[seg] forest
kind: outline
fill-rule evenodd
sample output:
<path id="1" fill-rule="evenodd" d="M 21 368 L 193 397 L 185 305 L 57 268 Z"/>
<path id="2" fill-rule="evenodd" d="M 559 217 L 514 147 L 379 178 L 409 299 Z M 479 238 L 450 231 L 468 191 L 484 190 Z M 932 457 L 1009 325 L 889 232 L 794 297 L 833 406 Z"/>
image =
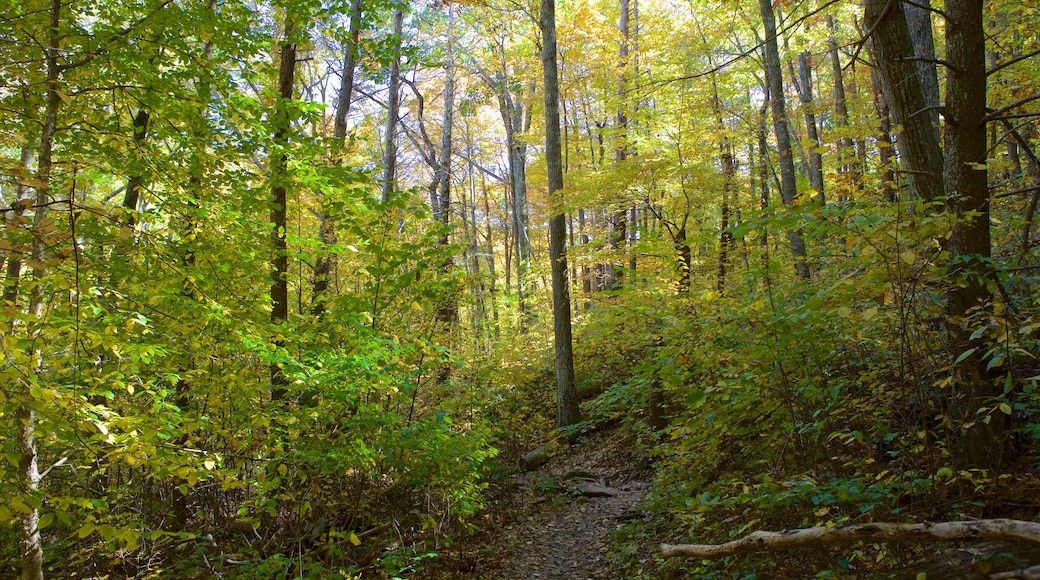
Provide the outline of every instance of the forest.
<path id="1" fill-rule="evenodd" d="M 509 499 L 522 491 L 540 494 L 538 509 L 569 509 L 565 485 L 537 469 L 553 455 L 594 451 L 609 435 L 647 484 L 636 511 L 614 528 L 603 550 L 612 578 L 943 578 L 935 573 L 896 575 L 975 538 L 1040 546 L 1040 230 L 1035 223 L 1040 189 L 1040 4 L 1010 0 L 0 0 L 0 576 L 26 578 L 496 578 L 497 541 L 521 519 Z M 978 578 L 1040 578 L 1040 551 L 995 575 L 1002 547 L 970 564 Z"/>

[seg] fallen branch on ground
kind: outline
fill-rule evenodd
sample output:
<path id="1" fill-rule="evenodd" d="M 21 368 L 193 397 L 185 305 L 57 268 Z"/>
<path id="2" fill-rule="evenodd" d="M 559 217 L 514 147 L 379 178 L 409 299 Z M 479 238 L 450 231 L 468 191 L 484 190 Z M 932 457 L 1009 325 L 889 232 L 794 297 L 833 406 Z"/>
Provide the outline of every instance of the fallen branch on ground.
<path id="1" fill-rule="evenodd" d="M 680 557 L 709 559 L 749 553 L 762 550 L 790 549 L 796 547 L 833 545 L 860 541 L 881 542 L 914 542 L 970 540 L 995 540 L 1014 541 L 1040 545 L 1040 523 L 1009 519 L 982 520 L 933 523 L 875 523 L 779 531 L 756 531 L 743 538 L 719 545 L 703 544 L 661 544 L 660 548 L 663 556 L 667 558 Z"/>

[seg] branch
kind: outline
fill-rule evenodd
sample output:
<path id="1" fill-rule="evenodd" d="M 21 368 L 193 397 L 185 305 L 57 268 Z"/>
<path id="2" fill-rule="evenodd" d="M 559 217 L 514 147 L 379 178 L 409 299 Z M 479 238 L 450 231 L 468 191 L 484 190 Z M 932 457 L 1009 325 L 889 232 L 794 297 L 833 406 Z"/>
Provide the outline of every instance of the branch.
<path id="1" fill-rule="evenodd" d="M 989 76 L 1007 67 L 1037 55 L 1040 55 L 1040 48 L 1030 52 L 1016 57 L 1002 63 L 996 65 L 986 73 Z"/>
<path id="2" fill-rule="evenodd" d="M 1040 93 L 1036 93 L 1000 108 L 990 113 L 984 120 L 987 123 L 995 120 L 999 120 L 1003 114 L 1023 105 L 1038 99 L 1040 99 Z"/>
<path id="3" fill-rule="evenodd" d="M 1040 523 L 1008 519 L 985 520 L 932 523 L 875 523 L 833 527 L 822 527 L 774 532 L 770 531 L 757 531 L 740 539 L 717 545 L 706 545 L 691 544 L 681 545 L 661 544 L 660 549 L 665 558 L 677 557 L 710 559 L 765 550 L 788 549 L 805 546 L 821 546 L 865 541 L 876 542 L 908 542 L 974 540 L 993 540 L 1016 541 L 1040 545 Z"/>

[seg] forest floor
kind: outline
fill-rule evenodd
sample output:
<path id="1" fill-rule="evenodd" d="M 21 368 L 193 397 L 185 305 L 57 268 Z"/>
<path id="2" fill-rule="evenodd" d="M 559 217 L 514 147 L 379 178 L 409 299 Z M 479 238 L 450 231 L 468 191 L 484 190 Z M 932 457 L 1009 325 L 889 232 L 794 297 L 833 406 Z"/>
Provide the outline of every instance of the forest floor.
<path id="1" fill-rule="evenodd" d="M 631 436 L 619 430 L 589 434 L 575 444 L 559 446 L 549 461 L 539 469 L 510 477 L 500 487 L 491 514 L 487 515 L 476 537 L 458 539 L 444 554 L 438 569 L 429 571 L 429 578 L 443 579 L 520 580 L 595 580 L 613 578 L 607 556 L 612 548 L 610 533 L 629 521 L 645 517 L 640 502 L 651 478 Z"/>

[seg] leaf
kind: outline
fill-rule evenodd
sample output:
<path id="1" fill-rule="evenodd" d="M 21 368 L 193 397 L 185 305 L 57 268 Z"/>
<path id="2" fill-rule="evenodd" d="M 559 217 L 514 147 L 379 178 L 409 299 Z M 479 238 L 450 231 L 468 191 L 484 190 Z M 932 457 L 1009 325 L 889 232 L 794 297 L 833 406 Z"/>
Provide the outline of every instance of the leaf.
<path id="1" fill-rule="evenodd" d="M 998 405 L 999 410 L 1006 415 L 1012 415 L 1012 408 L 1007 402 L 1003 402 Z"/>
<path id="2" fill-rule="evenodd" d="M 878 311 L 878 307 L 870 307 L 862 312 L 861 317 L 864 321 L 869 321 L 877 315 Z"/>
<path id="3" fill-rule="evenodd" d="M 350 543 L 354 546 L 358 546 L 362 543 L 361 542 L 360 538 L 354 532 L 350 532 L 349 539 Z"/>
<path id="4" fill-rule="evenodd" d="M 852 309 L 845 306 L 843 306 L 836 309 L 836 313 L 839 317 L 844 318 L 849 318 L 852 313 Z"/>
<path id="5" fill-rule="evenodd" d="M 96 527 L 93 523 L 87 523 L 82 526 L 77 532 L 77 537 L 80 539 L 84 539 L 93 533 Z"/>
<path id="6" fill-rule="evenodd" d="M 49 526 L 54 522 L 55 518 L 55 514 L 52 512 L 46 512 L 39 517 L 38 528 L 40 530 L 42 530 Z"/>
<path id="7" fill-rule="evenodd" d="M 954 362 L 954 365 L 957 365 L 970 356 L 977 350 L 977 347 L 973 347 L 960 354 Z"/>
<path id="8" fill-rule="evenodd" d="M 71 100 L 68 94 L 64 92 L 59 90 L 55 90 L 55 92 L 60 99 L 67 105 L 71 105 Z"/>

